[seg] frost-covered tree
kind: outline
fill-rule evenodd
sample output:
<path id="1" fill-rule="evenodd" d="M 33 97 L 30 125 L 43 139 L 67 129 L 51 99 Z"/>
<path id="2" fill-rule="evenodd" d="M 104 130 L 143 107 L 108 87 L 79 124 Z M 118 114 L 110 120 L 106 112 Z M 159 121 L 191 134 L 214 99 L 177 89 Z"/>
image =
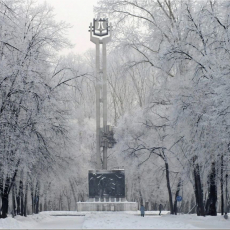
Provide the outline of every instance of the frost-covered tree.
<path id="1" fill-rule="evenodd" d="M 133 50 L 140 55 L 133 55 L 128 64 L 130 68 L 144 63 L 148 64 L 154 69 L 155 83 L 148 95 L 149 95 L 145 110 L 142 116 L 137 116 L 142 125 L 135 130 L 126 130 L 127 134 L 132 137 L 132 141 L 136 144 L 134 153 L 143 155 L 143 148 L 136 148 L 147 138 L 143 135 L 149 132 L 141 130 L 157 123 L 162 124 L 154 116 L 157 112 L 162 122 L 167 117 L 168 126 L 165 135 L 169 140 L 166 141 L 170 150 L 170 139 L 172 144 L 171 152 L 176 158 L 181 166 L 180 172 L 182 177 L 187 176 L 194 188 L 198 215 L 216 215 L 216 206 L 219 178 L 221 184 L 222 208 L 223 206 L 223 190 L 224 172 L 228 167 L 229 151 L 228 96 L 229 83 L 228 70 L 228 53 L 229 48 L 228 35 L 229 2 L 223 1 L 187 1 L 183 2 L 171 1 L 133 1 L 113 0 L 105 1 L 101 0 L 97 10 L 108 14 L 114 19 L 115 46 Z M 167 116 L 162 116 L 159 112 L 156 105 L 163 104 Z M 147 145 L 151 150 L 160 139 L 160 135 L 154 144 L 149 141 Z M 147 108 L 153 108 L 149 123 L 145 122 L 150 114 Z M 153 140 L 157 137 L 154 133 L 149 134 Z M 123 150 L 130 146 L 125 143 Z M 141 139 L 142 134 L 145 138 Z M 204 207 L 204 198 L 206 203 Z"/>
<path id="2" fill-rule="evenodd" d="M 1 217 L 5 218 L 8 212 L 9 194 L 13 186 L 15 194 L 18 198 L 17 204 L 21 206 L 19 213 L 27 215 L 24 211 L 24 194 L 27 198 L 28 185 L 31 184 L 31 195 L 35 186 L 35 197 L 32 195 L 32 201 L 39 198 L 38 194 L 42 173 L 53 171 L 63 165 L 63 159 L 68 156 L 68 152 L 64 151 L 67 138 L 67 131 L 66 112 L 63 106 L 62 96 L 58 90 L 59 86 L 73 79 L 61 79 L 54 85 L 55 81 L 51 83 L 51 79 L 56 77 L 63 72 L 65 68 L 56 71 L 55 67 L 55 54 L 62 48 L 68 45 L 66 38 L 64 38 L 64 32 L 67 27 L 65 23 L 58 23 L 53 20 L 52 10 L 47 5 L 38 5 L 31 1 L 27 2 L 22 1 L 5 1 L 0 3 L 1 19 L 0 27 L 1 31 L 0 36 L 0 47 L 1 51 L 0 62 L 1 67 L 0 80 L 0 131 L 1 137 L 0 144 L 1 148 L 0 155 L 0 193 L 2 200 L 2 212 Z M 26 191 L 23 195 L 23 186 L 24 182 Z M 73 73 L 72 78 L 77 78 L 76 74 Z M 17 190 L 17 180 L 19 185 Z"/>

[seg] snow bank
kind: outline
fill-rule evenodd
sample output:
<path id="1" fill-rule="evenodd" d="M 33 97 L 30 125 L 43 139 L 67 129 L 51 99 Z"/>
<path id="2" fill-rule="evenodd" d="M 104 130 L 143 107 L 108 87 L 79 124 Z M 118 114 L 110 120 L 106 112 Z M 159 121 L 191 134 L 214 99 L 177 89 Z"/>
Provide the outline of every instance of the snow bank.
<path id="1" fill-rule="evenodd" d="M 0 229 L 48 229 L 196 229 L 200 228 L 217 229 L 229 229 L 230 223 L 230 219 L 226 220 L 220 215 L 213 217 L 209 216 L 205 217 L 198 217 L 194 214 L 190 215 L 187 214 L 183 215 L 169 215 L 165 210 L 162 216 L 157 215 L 160 212 L 152 211 L 147 211 L 145 217 L 141 217 L 139 212 L 85 212 L 51 211 L 49 212 L 41 212 L 40 214 L 32 215 L 25 217 L 18 216 L 14 218 L 10 217 L 4 219 L 0 219 Z"/>
<path id="2" fill-rule="evenodd" d="M 174 218 L 169 218 L 170 216 L 169 215 L 165 216 L 153 215 L 145 215 L 145 217 L 141 217 L 140 215 L 136 215 L 125 213 L 100 213 L 100 219 L 97 213 L 91 213 L 86 215 L 84 223 L 82 228 L 85 229 L 145 229 L 160 228 L 165 229 L 169 228 L 184 229 L 184 228 L 189 229 L 194 228 L 194 226 L 188 223 L 181 222 Z"/>

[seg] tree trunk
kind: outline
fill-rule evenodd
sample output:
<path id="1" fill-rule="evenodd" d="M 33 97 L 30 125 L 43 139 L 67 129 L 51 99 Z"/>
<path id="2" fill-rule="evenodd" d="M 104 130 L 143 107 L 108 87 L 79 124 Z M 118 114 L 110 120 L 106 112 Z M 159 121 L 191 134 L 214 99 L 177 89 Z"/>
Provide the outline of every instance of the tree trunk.
<path id="1" fill-rule="evenodd" d="M 197 207 L 197 215 L 200 216 L 205 216 L 205 213 L 203 199 L 203 192 L 200 176 L 200 171 L 199 166 L 197 163 L 194 167 L 194 174 L 195 188 L 194 186 L 195 191 L 195 195 Z"/>
<path id="2" fill-rule="evenodd" d="M 17 206 L 16 211 L 17 215 L 21 214 L 20 213 L 20 202 L 19 189 L 17 191 L 17 186 L 15 186 L 16 201 Z"/>
<path id="3" fill-rule="evenodd" d="M 145 211 L 149 211 L 149 202 L 147 200 L 145 203 Z"/>
<path id="4" fill-rule="evenodd" d="M 8 194 L 6 194 L 4 193 L 2 197 L 2 216 L 0 217 L 5 218 L 7 217 L 8 209 L 8 205 L 9 201 L 8 198 Z"/>
<path id="5" fill-rule="evenodd" d="M 19 191 L 20 196 L 19 194 L 20 200 L 20 215 L 23 216 L 24 210 L 24 204 L 23 197 L 24 199 L 23 192 L 23 184 L 22 180 L 20 180 Z"/>
<path id="6" fill-rule="evenodd" d="M 59 200 L 59 211 L 62 211 L 62 195 L 60 193 Z"/>
<path id="7" fill-rule="evenodd" d="M 27 216 L 27 204 L 28 198 L 27 200 L 28 190 L 28 176 L 27 179 L 25 191 L 25 195 L 24 200 L 25 198 L 24 203 L 24 213 L 23 213 L 26 218 Z"/>
<path id="8" fill-rule="evenodd" d="M 15 194 L 15 183 L 13 183 L 12 188 L 12 217 L 15 217 L 16 213 L 16 209 Z"/>
<path id="9" fill-rule="evenodd" d="M 8 191 L 10 183 L 10 179 L 8 176 L 6 179 L 5 186 L 2 196 L 2 213 L 1 218 L 6 218 L 7 216 L 8 211 L 9 199 L 9 195 Z"/>
<path id="10" fill-rule="evenodd" d="M 226 174 L 226 189 L 225 187 L 226 191 L 225 194 L 226 198 L 225 203 L 225 215 L 227 215 L 228 209 L 228 174 Z"/>
<path id="11" fill-rule="evenodd" d="M 47 197 L 46 196 L 48 195 L 45 195 L 44 202 L 44 211 L 47 211 Z M 60 208 L 59 209 L 60 211 Z"/>
<path id="12" fill-rule="evenodd" d="M 67 200 L 68 211 L 72 210 L 71 209 L 71 199 L 72 198 L 68 197 L 68 195 L 66 196 Z"/>
<path id="13" fill-rule="evenodd" d="M 39 212 L 39 200 L 40 198 L 38 194 L 36 197 L 36 204 L 35 213 L 38 214 Z"/>
<path id="14" fill-rule="evenodd" d="M 170 212 L 172 214 L 174 214 L 173 205 L 172 196 L 170 184 L 169 171 L 169 167 L 167 162 L 165 161 L 166 176 L 167 187 L 168 191 L 169 198 Z"/>
<path id="15" fill-rule="evenodd" d="M 224 215 L 224 185 L 223 172 L 223 168 L 224 164 L 223 159 L 223 154 L 222 152 L 221 159 L 221 176 L 220 180 L 221 192 L 221 215 Z"/>
<path id="16" fill-rule="evenodd" d="M 33 186 L 31 186 L 31 195 L 32 209 L 32 214 L 34 214 L 34 199 L 33 190 Z"/>
<path id="17" fill-rule="evenodd" d="M 197 211 L 195 200 L 194 195 L 192 195 L 190 206 L 190 208 L 189 213 L 193 214 L 196 213 L 196 209 Z"/>
<path id="18" fill-rule="evenodd" d="M 177 186 L 177 190 L 175 194 L 174 207 L 174 214 L 177 215 L 177 196 L 179 195 L 181 184 L 181 180 L 180 178 Z"/>
<path id="19" fill-rule="evenodd" d="M 3 177 L 0 181 L 0 191 L 2 198 L 2 215 L 0 215 L 0 218 L 6 218 L 8 213 L 9 201 L 9 194 L 13 185 L 14 185 L 16 176 L 17 176 L 17 168 L 20 162 L 19 160 L 16 165 L 16 170 L 15 170 L 12 178 L 11 179 L 8 175 L 6 178 L 4 190 L 3 188 Z"/>
<path id="20" fill-rule="evenodd" d="M 35 200 L 34 202 L 35 204 L 35 210 L 34 210 L 37 215 L 39 212 L 39 197 L 40 189 L 39 182 L 36 183 L 35 194 L 35 198 L 34 196 Z"/>
<path id="21" fill-rule="evenodd" d="M 211 168 L 211 172 L 209 178 L 209 182 L 210 184 L 209 189 L 209 193 L 206 208 L 206 215 L 217 216 L 216 204 L 217 200 L 217 195 L 216 178 L 216 169 L 215 164 L 213 161 Z"/>
<path id="22" fill-rule="evenodd" d="M 74 186 L 72 182 L 70 181 L 72 180 L 69 180 L 71 188 L 73 194 L 74 200 L 75 206 L 74 204 L 75 210 L 77 210 L 77 198 L 74 190 Z"/>
<path id="23" fill-rule="evenodd" d="M 1 198 L 2 200 L 3 190 L 3 176 L 1 171 L 0 178 L 0 192 Z M 0 218 L 2 218 L 2 211 L 0 208 Z"/>

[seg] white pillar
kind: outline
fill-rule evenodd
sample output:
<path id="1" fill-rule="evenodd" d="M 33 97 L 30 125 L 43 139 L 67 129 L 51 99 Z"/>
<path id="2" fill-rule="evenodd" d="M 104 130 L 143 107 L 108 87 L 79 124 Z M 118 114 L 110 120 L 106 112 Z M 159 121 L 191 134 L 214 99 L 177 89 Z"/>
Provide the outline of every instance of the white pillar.
<path id="1" fill-rule="evenodd" d="M 101 160 L 100 143 L 100 79 L 100 49 L 99 40 L 96 44 L 96 159 L 97 169 L 101 169 Z"/>
<path id="2" fill-rule="evenodd" d="M 110 31 L 109 36 L 105 36 L 99 37 L 96 35 L 97 36 L 93 36 L 93 32 L 95 28 L 92 25 L 92 23 L 90 23 L 90 39 L 95 45 L 96 43 L 96 84 L 95 88 L 96 92 L 96 165 L 97 169 L 107 169 L 107 147 L 108 149 L 107 142 L 103 148 L 103 164 L 101 164 L 101 151 L 100 144 L 101 140 L 100 121 L 101 114 L 100 107 L 100 99 L 102 99 L 103 107 L 103 130 L 106 134 L 107 130 L 107 85 L 106 80 L 107 82 L 106 71 L 106 43 L 107 43 L 111 40 L 111 36 L 112 32 L 111 30 L 112 26 L 110 22 Z M 100 44 L 102 44 L 102 69 L 100 69 Z M 101 96 L 101 84 L 102 80 L 100 75 L 102 71 L 103 74 L 103 85 L 102 89 L 103 91 Z"/>
<path id="3" fill-rule="evenodd" d="M 103 70 L 103 129 L 104 133 L 107 133 L 107 84 L 106 67 L 106 43 L 103 43 L 102 48 L 102 52 Z M 106 144 L 103 148 L 103 169 L 107 169 L 107 147 L 108 149 L 107 142 Z"/>

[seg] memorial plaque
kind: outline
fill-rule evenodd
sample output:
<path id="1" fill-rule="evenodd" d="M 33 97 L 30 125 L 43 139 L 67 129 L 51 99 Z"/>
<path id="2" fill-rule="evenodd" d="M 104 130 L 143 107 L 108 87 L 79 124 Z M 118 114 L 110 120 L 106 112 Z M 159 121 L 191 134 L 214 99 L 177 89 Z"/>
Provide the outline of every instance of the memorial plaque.
<path id="1" fill-rule="evenodd" d="M 89 170 L 88 178 L 89 180 L 89 198 L 125 198 L 125 175 L 124 170 Z"/>

